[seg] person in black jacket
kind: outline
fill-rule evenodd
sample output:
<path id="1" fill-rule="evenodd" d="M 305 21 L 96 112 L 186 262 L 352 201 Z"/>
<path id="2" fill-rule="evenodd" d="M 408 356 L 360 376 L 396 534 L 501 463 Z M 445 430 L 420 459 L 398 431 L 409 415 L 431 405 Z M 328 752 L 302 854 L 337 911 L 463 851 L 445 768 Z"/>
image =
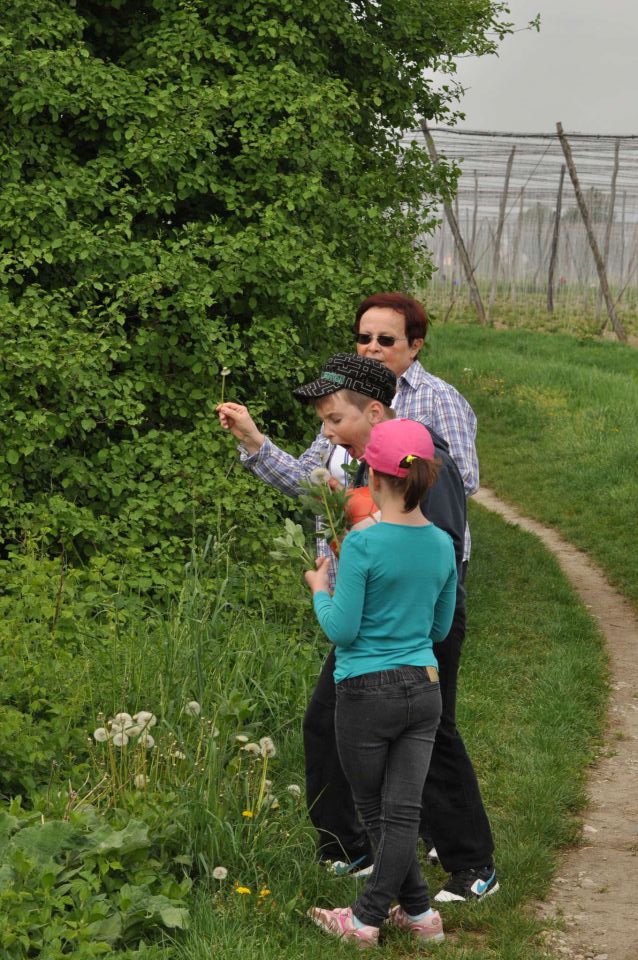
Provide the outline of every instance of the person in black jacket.
<path id="1" fill-rule="evenodd" d="M 454 545 L 458 577 L 456 608 L 450 633 L 436 648 L 442 699 L 442 713 L 423 794 L 421 835 L 435 846 L 438 859 L 451 877 L 434 898 L 438 902 L 480 899 L 499 890 L 493 862 L 493 838 L 474 769 L 456 724 L 457 675 L 466 626 L 463 550 L 466 521 L 466 499 L 462 477 L 443 439 L 430 429 L 440 467 L 438 479 L 420 505 L 425 516 L 451 536 Z M 329 653 L 304 717 L 304 740 L 306 759 L 307 793 L 312 821 L 327 845 L 337 842 L 349 853 L 349 861 L 338 864 L 337 871 L 361 876 L 369 872 L 373 860 L 337 755 L 334 731 L 335 684 L 333 679 L 334 652 Z M 313 401 L 324 424 L 324 434 L 334 443 L 347 448 L 356 458 L 366 445 L 372 425 L 367 416 L 342 416 L 352 398 L 347 391 L 325 381 L 316 381 L 295 391 L 299 399 Z M 365 379 L 366 370 L 362 369 L 352 391 L 370 399 Z M 366 485 L 365 468 L 361 469 L 354 483 Z M 335 401 L 326 410 L 322 398 L 332 395 Z M 384 418 L 394 417 L 393 411 L 383 404 Z"/>

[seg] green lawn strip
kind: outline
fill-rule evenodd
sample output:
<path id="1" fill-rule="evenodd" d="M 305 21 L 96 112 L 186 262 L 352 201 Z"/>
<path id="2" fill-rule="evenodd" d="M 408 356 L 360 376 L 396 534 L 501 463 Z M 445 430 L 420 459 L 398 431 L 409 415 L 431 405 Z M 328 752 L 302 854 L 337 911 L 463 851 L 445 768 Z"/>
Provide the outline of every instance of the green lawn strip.
<path id="1" fill-rule="evenodd" d="M 455 384 L 475 408 L 479 422 L 478 444 L 482 482 L 528 514 L 558 529 L 566 538 L 592 556 L 614 584 L 638 606 L 638 552 L 635 547 L 637 525 L 638 459 L 638 353 L 632 347 L 597 341 L 581 341 L 561 333 L 551 336 L 530 332 L 484 329 L 477 326 L 443 325 L 434 330 L 432 348 L 427 360 L 430 370 Z"/>
<path id="2" fill-rule="evenodd" d="M 538 939 L 540 925 L 530 916 L 529 903 L 547 892 L 558 849 L 577 837 L 576 812 L 582 808 L 584 775 L 601 728 L 606 691 L 606 663 L 600 636 L 552 558 L 535 539 L 475 507 L 471 511 L 474 551 L 468 582 L 470 618 L 460 681 L 459 723 L 477 767 L 495 834 L 501 892 L 478 905 L 443 906 L 444 923 L 450 939 L 437 950 L 437 957 L 467 960 L 536 960 L 543 955 Z M 177 948 L 178 957 L 199 960 L 212 955 L 226 958 L 318 958 L 335 949 L 354 952 L 355 948 L 335 945 L 304 918 L 305 909 L 314 903 L 334 906 L 352 903 L 356 882 L 330 880 L 314 864 L 310 832 L 300 846 L 269 851 L 268 897 L 260 899 L 254 885 L 249 895 L 236 894 L 231 887 L 212 892 L 200 887 L 195 896 L 192 928 Z M 289 728 L 279 762 L 286 776 L 300 781 L 302 769 L 300 714 Z M 384 954 L 391 958 L 415 956 L 420 952 L 410 938 L 393 933 L 386 940 Z M 294 672 L 295 644 L 293 636 L 289 649 L 279 652 Z M 433 891 L 443 876 L 440 870 L 427 868 Z"/>

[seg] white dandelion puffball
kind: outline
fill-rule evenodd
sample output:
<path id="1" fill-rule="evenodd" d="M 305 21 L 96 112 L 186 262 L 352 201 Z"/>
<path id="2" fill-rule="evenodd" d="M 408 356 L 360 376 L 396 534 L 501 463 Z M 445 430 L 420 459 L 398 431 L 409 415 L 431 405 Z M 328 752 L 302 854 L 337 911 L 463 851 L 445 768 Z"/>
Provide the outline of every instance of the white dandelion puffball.
<path id="1" fill-rule="evenodd" d="M 309 477 L 310 482 L 314 485 L 318 485 L 327 483 L 331 476 L 330 471 L 325 467 L 316 467 L 310 472 Z"/>
<path id="2" fill-rule="evenodd" d="M 145 727 L 135 724 L 125 726 L 124 731 L 130 738 L 136 737 L 140 735 Z"/>
<path id="3" fill-rule="evenodd" d="M 183 760 L 186 759 L 186 754 L 180 750 L 173 750 L 171 754 L 172 757 L 179 760 Z"/>
<path id="4" fill-rule="evenodd" d="M 201 712 L 201 708 L 200 704 L 196 701 L 191 701 L 186 704 L 185 709 L 185 714 L 193 716 L 199 716 Z"/>
<path id="5" fill-rule="evenodd" d="M 291 784 L 286 787 L 287 792 L 291 795 L 296 799 L 301 798 L 301 789 L 299 785 L 295 784 Z"/>
<path id="6" fill-rule="evenodd" d="M 259 744 L 262 756 L 270 758 L 276 756 L 276 749 L 273 740 L 269 737 L 264 737 L 260 739 Z"/>
<path id="7" fill-rule="evenodd" d="M 235 736 L 235 740 L 240 744 L 244 744 L 248 743 L 249 739 L 248 736 L 240 734 Z"/>
<path id="8" fill-rule="evenodd" d="M 137 725 L 141 725 L 144 727 L 152 727 L 157 723 L 157 719 L 153 713 L 149 711 L 140 711 L 134 715 L 133 720 L 136 721 Z"/>
<path id="9" fill-rule="evenodd" d="M 113 734 L 112 740 L 113 744 L 118 747 L 123 747 L 127 745 L 129 741 L 129 739 L 127 735 L 121 731 L 119 731 Z"/>
<path id="10" fill-rule="evenodd" d="M 113 723 L 117 723 L 123 726 L 127 723 L 131 723 L 133 719 L 129 713 L 125 712 L 120 712 L 113 717 Z"/>
<path id="11" fill-rule="evenodd" d="M 227 878 L 228 872 L 226 868 L 222 866 L 218 866 L 212 871 L 212 875 L 214 879 L 219 880 L 223 880 Z"/>
<path id="12" fill-rule="evenodd" d="M 154 738 L 148 733 L 143 733 L 139 738 L 138 743 L 143 747 L 147 749 L 152 749 L 155 744 Z"/>
<path id="13" fill-rule="evenodd" d="M 135 787 L 138 789 L 144 789 L 148 782 L 148 778 L 145 774 L 141 773 L 135 776 L 134 781 Z"/>
<path id="14" fill-rule="evenodd" d="M 280 805 L 279 801 L 276 796 L 268 799 L 272 800 L 271 801 L 270 805 L 270 809 L 275 810 L 279 809 Z"/>
<path id="15" fill-rule="evenodd" d="M 220 731 L 217 727 L 213 725 L 210 731 L 210 735 L 212 738 L 216 738 L 220 736 Z"/>
<path id="16" fill-rule="evenodd" d="M 261 756 L 261 749 L 258 743 L 249 742 L 244 745 L 242 749 L 247 752 L 255 756 Z"/>
<path id="17" fill-rule="evenodd" d="M 110 735 L 108 731 L 103 727 L 101 727 L 96 729 L 93 733 L 93 737 L 96 742 L 104 742 L 108 740 Z"/>

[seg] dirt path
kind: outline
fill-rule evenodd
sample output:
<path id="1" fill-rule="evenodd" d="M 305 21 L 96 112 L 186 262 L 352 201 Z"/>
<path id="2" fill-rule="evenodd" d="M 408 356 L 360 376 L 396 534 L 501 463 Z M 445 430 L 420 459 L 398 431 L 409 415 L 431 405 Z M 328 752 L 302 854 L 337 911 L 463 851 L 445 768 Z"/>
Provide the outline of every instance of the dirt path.
<path id="1" fill-rule="evenodd" d="M 566 926 L 564 931 L 550 934 L 548 945 L 555 956 L 564 960 L 638 960 L 638 621 L 629 603 L 608 584 L 603 575 L 587 556 L 566 542 L 555 531 L 519 514 L 516 509 L 501 501 L 490 490 L 482 489 L 473 497 L 478 503 L 524 529 L 537 535 L 556 556 L 564 572 L 599 625 L 606 639 L 610 661 L 612 686 L 605 751 L 592 769 L 589 784 L 590 801 L 583 818 L 582 846 L 567 852 L 556 876 L 549 901 L 539 907 L 542 916 L 547 918 L 562 917 Z"/>

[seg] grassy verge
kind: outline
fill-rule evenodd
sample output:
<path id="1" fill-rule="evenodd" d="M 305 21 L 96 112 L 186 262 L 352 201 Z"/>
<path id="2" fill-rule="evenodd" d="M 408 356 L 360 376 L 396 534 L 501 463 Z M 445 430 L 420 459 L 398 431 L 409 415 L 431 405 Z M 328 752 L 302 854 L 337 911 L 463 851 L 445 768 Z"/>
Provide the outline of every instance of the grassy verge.
<path id="1" fill-rule="evenodd" d="M 592 744 L 600 729 L 604 698 L 605 663 L 599 636 L 553 561 L 535 539 L 477 508 L 471 512 L 476 548 L 469 579 L 470 621 L 462 668 L 459 720 L 479 772 L 495 835 L 502 893 L 476 906 L 444 907 L 444 923 L 449 937 L 436 956 L 458 960 L 536 960 L 544 955 L 538 937 L 540 928 L 525 905 L 548 889 L 557 848 L 576 837 L 575 815 L 583 801 L 583 771 L 592 756 Z M 330 880 L 314 865 L 311 834 L 298 847 L 272 852 L 266 900 L 252 886 L 250 894 L 237 894 L 232 885 L 213 892 L 199 889 L 191 929 L 177 951 L 180 959 L 203 960 L 212 954 L 230 960 L 251 957 L 319 960 L 328 949 L 354 953 L 355 948 L 334 945 L 305 919 L 304 910 L 311 904 L 346 905 L 356 893 L 356 881 Z M 299 782 L 302 766 L 299 730 L 302 700 L 281 761 Z M 418 948 L 406 936 L 388 935 L 384 952 L 390 958 L 417 956 Z M 297 638 L 292 638 L 287 657 L 289 669 L 294 670 Z M 444 875 L 429 867 L 429 878 L 434 889 Z"/>
<path id="2" fill-rule="evenodd" d="M 638 552 L 635 548 L 638 438 L 638 356 L 635 349 L 618 344 L 579 340 L 563 334 L 548 336 L 527 331 L 499 331 L 472 326 L 448 325 L 435 328 L 431 355 L 426 359 L 431 370 L 454 383 L 472 404 L 479 418 L 478 445 L 483 483 L 536 518 L 556 527 L 570 540 L 591 555 L 605 571 L 610 579 L 638 606 Z"/>

